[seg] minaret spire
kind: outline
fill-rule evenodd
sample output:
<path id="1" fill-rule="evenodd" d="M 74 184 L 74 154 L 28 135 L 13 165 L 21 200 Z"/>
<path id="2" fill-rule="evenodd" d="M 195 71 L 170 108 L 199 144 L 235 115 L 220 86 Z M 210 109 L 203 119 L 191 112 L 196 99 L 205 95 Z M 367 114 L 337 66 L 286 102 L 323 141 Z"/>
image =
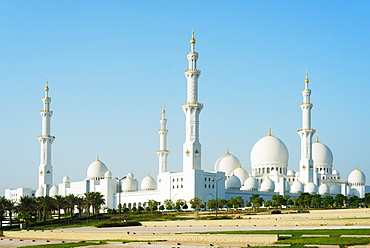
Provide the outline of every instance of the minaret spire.
<path id="1" fill-rule="evenodd" d="M 165 114 L 166 112 L 164 106 L 162 108 L 162 117 L 160 120 L 161 128 L 158 132 L 160 136 L 160 148 L 157 152 L 159 159 L 159 173 L 163 173 L 168 171 L 167 168 L 167 158 L 170 152 L 171 151 L 167 150 L 167 137 L 168 131 L 166 128 L 167 119 L 165 118 Z"/>
<path id="2" fill-rule="evenodd" d="M 51 162 L 51 146 L 55 138 L 55 137 L 50 135 L 51 127 L 51 118 L 53 113 L 50 109 L 51 98 L 49 96 L 49 91 L 48 82 L 47 80 L 45 90 L 44 88 L 45 93 L 45 97 L 42 98 L 43 104 L 43 110 L 40 111 L 42 118 L 42 135 L 38 136 L 39 141 L 41 146 L 40 163 L 39 170 L 39 183 L 38 188 L 44 188 L 44 195 L 49 195 L 49 190 L 53 184 L 53 168 Z"/>
<path id="3" fill-rule="evenodd" d="M 185 142 L 183 146 L 183 171 L 195 169 L 201 170 L 201 145 L 199 139 L 199 115 L 204 105 L 198 102 L 198 79 L 201 73 L 200 70 L 197 69 L 196 64 L 198 58 L 198 54 L 195 50 L 195 46 L 196 42 L 194 36 L 194 29 L 192 32 L 192 37 L 190 41 L 191 47 L 191 51 L 187 55 L 188 62 L 189 68 L 185 71 L 185 75 L 187 79 L 187 102 L 182 105 L 182 108 L 186 116 L 186 138 Z"/>
<path id="4" fill-rule="evenodd" d="M 301 149 L 300 172 L 300 182 L 308 184 L 306 183 L 312 182 L 313 178 L 313 171 L 312 148 L 312 138 L 316 130 L 311 128 L 311 110 L 313 105 L 310 101 L 311 90 L 308 87 L 309 80 L 308 77 L 308 73 L 306 70 L 306 77 L 304 81 L 305 85 L 305 89 L 303 91 L 302 89 L 303 103 L 300 105 L 302 110 L 302 129 L 298 130 L 298 134 L 300 135 L 301 139 Z"/>

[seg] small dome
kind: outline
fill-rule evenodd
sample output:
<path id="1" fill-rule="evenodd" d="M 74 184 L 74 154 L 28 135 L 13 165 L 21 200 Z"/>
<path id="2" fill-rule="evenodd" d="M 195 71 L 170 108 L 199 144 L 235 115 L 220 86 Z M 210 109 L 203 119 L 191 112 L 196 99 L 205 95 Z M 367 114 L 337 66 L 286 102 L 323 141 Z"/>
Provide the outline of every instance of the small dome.
<path id="1" fill-rule="evenodd" d="M 330 187 L 326 184 L 321 184 L 319 187 L 318 191 L 320 195 L 326 195 L 330 194 Z"/>
<path id="2" fill-rule="evenodd" d="M 336 169 L 332 171 L 332 174 L 336 176 L 340 176 L 340 174 Z"/>
<path id="3" fill-rule="evenodd" d="M 306 192 L 310 194 L 316 194 L 317 192 L 317 186 L 312 182 L 308 183 L 304 188 L 304 192 Z"/>
<path id="4" fill-rule="evenodd" d="M 137 186 L 136 181 L 130 178 L 126 178 L 126 179 L 122 181 L 122 191 L 125 192 L 130 192 L 137 191 Z"/>
<path id="5" fill-rule="evenodd" d="M 356 185 L 356 186 L 360 185 L 364 185 L 366 182 L 366 177 L 362 171 L 357 168 L 351 172 L 348 177 L 348 182 L 352 184 L 352 185 Z"/>
<path id="6" fill-rule="evenodd" d="M 134 179 L 134 174 L 131 172 L 130 172 L 125 176 L 127 177 L 125 178 Z"/>
<path id="7" fill-rule="evenodd" d="M 262 138 L 256 143 L 252 149 L 251 154 L 251 159 L 252 169 L 254 166 L 267 164 L 270 165 L 274 165 L 287 166 L 289 156 L 287 148 L 283 142 L 279 139 L 273 136 L 269 135 Z"/>
<path id="8" fill-rule="evenodd" d="M 149 175 L 147 176 L 142 180 L 141 185 L 141 190 L 146 191 L 151 190 L 155 190 L 156 188 L 156 183 L 154 179 Z"/>
<path id="9" fill-rule="evenodd" d="M 292 185 L 291 186 L 291 193 L 302 193 L 304 191 L 304 187 L 302 183 L 298 181 L 294 181 Z"/>
<path id="10" fill-rule="evenodd" d="M 227 153 L 222 156 L 219 158 L 217 160 L 215 164 L 214 169 L 215 171 L 219 171 L 226 172 L 224 173 L 228 176 L 239 166 L 240 162 L 235 156 L 231 154 L 227 152 Z"/>
<path id="11" fill-rule="evenodd" d="M 258 175 L 258 172 L 253 170 L 252 172 L 252 176 L 255 177 L 259 176 Z"/>
<path id="12" fill-rule="evenodd" d="M 112 177 L 112 174 L 108 169 L 104 174 L 104 178 L 109 179 L 113 178 Z"/>
<path id="13" fill-rule="evenodd" d="M 104 175 L 107 170 L 108 170 L 106 165 L 97 158 L 98 159 L 89 165 L 87 172 L 87 179 L 92 180 L 96 180 L 104 178 Z"/>
<path id="14" fill-rule="evenodd" d="M 59 191 L 58 193 L 58 187 L 55 185 L 51 187 L 49 191 L 49 196 L 54 197 L 52 196 L 58 195 Z"/>
<path id="15" fill-rule="evenodd" d="M 35 197 L 39 197 L 44 196 L 44 188 L 41 187 L 37 189 L 35 193 Z"/>
<path id="16" fill-rule="evenodd" d="M 273 176 L 278 176 L 279 174 L 279 172 L 278 171 L 274 169 L 275 170 L 271 170 L 270 175 Z"/>
<path id="17" fill-rule="evenodd" d="M 273 191 L 275 189 L 275 185 L 273 181 L 269 178 L 266 178 L 261 184 L 260 191 Z"/>
<path id="18" fill-rule="evenodd" d="M 65 183 L 70 183 L 70 178 L 66 175 L 65 177 L 64 175 L 62 182 Z"/>
<path id="19" fill-rule="evenodd" d="M 312 144 L 312 157 L 315 166 L 326 165 L 327 165 L 331 166 L 333 162 L 333 155 L 331 151 L 326 145 L 318 141 Z"/>
<path id="20" fill-rule="evenodd" d="M 333 195 L 341 194 L 341 189 L 339 185 L 334 185 L 330 187 L 330 194 Z"/>
<path id="21" fill-rule="evenodd" d="M 240 189 L 241 187 L 241 182 L 239 178 L 240 177 L 238 177 L 234 175 L 231 176 L 227 179 L 225 183 L 226 189 Z"/>
<path id="22" fill-rule="evenodd" d="M 249 177 L 249 173 L 243 168 L 241 166 L 237 166 L 239 167 L 237 168 L 231 173 L 236 176 L 240 179 L 240 182 L 245 182 L 245 180 Z"/>
<path id="23" fill-rule="evenodd" d="M 242 189 L 245 190 L 257 190 L 258 188 L 258 181 L 253 177 L 249 177 L 244 183 L 244 185 Z"/>
<path id="24" fill-rule="evenodd" d="M 300 172 L 298 170 L 295 174 L 295 177 L 299 178 L 300 176 Z"/>
<path id="25" fill-rule="evenodd" d="M 290 177 L 294 177 L 295 173 L 293 170 L 288 170 L 287 172 L 287 176 Z"/>
<path id="26" fill-rule="evenodd" d="M 282 188 L 283 182 L 284 181 L 280 181 L 279 183 L 278 181 L 276 188 L 276 192 L 280 192 Z M 290 191 L 290 186 L 289 182 L 285 180 L 285 191 Z"/>

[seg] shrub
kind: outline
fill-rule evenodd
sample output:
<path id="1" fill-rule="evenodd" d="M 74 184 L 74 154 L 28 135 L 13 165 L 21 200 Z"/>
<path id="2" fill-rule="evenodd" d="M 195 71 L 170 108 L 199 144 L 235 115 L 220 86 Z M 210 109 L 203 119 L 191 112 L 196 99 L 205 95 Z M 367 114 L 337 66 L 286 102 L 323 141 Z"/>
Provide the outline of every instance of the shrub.
<path id="1" fill-rule="evenodd" d="M 143 225 L 139 222 L 113 222 L 107 221 L 109 222 L 105 222 L 94 225 L 94 226 L 98 228 L 111 227 L 117 227 L 134 226 L 139 226 Z"/>

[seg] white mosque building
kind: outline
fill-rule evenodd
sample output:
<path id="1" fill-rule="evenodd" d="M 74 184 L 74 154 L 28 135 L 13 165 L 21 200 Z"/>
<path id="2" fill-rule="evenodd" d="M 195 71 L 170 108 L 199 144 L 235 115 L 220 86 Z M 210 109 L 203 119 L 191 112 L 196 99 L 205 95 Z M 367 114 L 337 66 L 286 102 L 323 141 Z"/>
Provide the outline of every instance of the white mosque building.
<path id="1" fill-rule="evenodd" d="M 156 178 L 148 175 L 139 182 L 130 171 L 124 179 L 115 178 L 104 163 L 97 158 L 87 169 L 87 176 L 83 181 L 71 182 L 68 176 L 64 177 L 61 183 L 53 185 L 53 168 L 51 162 L 51 147 L 55 137 L 50 134 L 52 112 L 50 106 L 49 88 L 46 84 L 44 99 L 42 98 L 44 108 L 41 112 L 42 120 L 42 135 L 38 137 L 41 147 L 40 165 L 38 170 L 39 178 L 39 184 L 37 190 L 27 188 L 5 189 L 5 197 L 14 200 L 19 200 L 21 196 L 26 195 L 34 196 L 57 195 L 65 196 L 69 194 L 82 195 L 87 192 L 99 191 L 103 194 L 108 208 L 117 208 L 119 203 L 128 208 L 142 206 L 150 199 L 163 203 L 167 199 L 174 201 L 181 199 L 188 201 L 196 196 L 206 202 L 217 197 L 225 199 L 240 196 L 247 201 L 252 194 L 258 194 L 266 200 L 277 194 L 284 195 L 297 196 L 304 191 L 310 194 L 333 195 L 342 194 L 349 197 L 353 195 L 363 197 L 366 192 L 370 192 L 370 186 L 365 186 L 366 178 L 363 172 L 357 168 L 350 173 L 347 179 L 342 179 L 339 172 L 333 168 L 333 155 L 329 147 L 319 141 L 316 135 L 316 142 L 312 141 L 316 130 L 311 127 L 311 110 L 313 105 L 310 101 L 309 79 L 307 73 L 304 81 L 302 110 L 302 128 L 297 132 L 301 139 L 301 157 L 298 171 L 288 169 L 289 150 L 280 139 L 272 135 L 270 128 L 267 135 L 259 140 L 254 146 L 251 152 L 251 167 L 248 171 L 241 167 L 240 161 L 233 155 L 228 152 L 217 159 L 213 171 L 202 171 L 201 160 L 202 154 L 199 131 L 200 115 L 204 105 L 198 101 L 198 82 L 201 72 L 197 67 L 198 53 L 195 49 L 194 31 L 190 40 L 191 50 L 187 54 L 188 68 L 185 72 L 187 83 L 187 102 L 181 105 L 186 117 L 186 134 L 183 146 L 183 170 L 179 172 L 171 172 L 167 162 L 170 152 L 167 147 L 167 134 L 165 112 L 163 108 L 159 134 L 160 138 L 158 154 L 159 160 L 158 166 L 159 170 Z"/>

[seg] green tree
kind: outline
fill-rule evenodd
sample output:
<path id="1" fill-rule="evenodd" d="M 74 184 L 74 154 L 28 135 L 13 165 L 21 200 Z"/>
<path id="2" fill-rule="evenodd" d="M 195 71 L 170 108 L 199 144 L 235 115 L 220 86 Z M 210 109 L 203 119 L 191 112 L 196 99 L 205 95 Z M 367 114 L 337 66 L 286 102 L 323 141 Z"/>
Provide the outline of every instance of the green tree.
<path id="1" fill-rule="evenodd" d="M 363 203 L 367 206 L 365 207 L 370 207 L 370 193 L 365 193 L 363 200 Z"/>
<path id="2" fill-rule="evenodd" d="M 56 195 L 52 198 L 54 198 L 54 204 L 58 212 L 58 221 L 60 221 L 61 211 L 61 210 L 66 204 L 66 200 L 64 196 L 58 195 Z"/>
<path id="3" fill-rule="evenodd" d="M 238 208 L 243 206 L 244 201 L 242 197 L 241 196 L 237 196 L 237 197 L 230 198 L 228 201 L 228 206 L 234 209 Z"/>
<path id="4" fill-rule="evenodd" d="M 171 199 L 167 199 L 165 200 L 164 201 L 164 205 L 166 209 L 167 210 L 171 210 L 173 207 L 173 203 Z"/>
<path id="5" fill-rule="evenodd" d="M 334 198 L 331 196 L 327 195 L 323 197 L 322 198 L 322 205 L 325 207 L 332 207 L 334 203 Z"/>
<path id="6" fill-rule="evenodd" d="M 253 195 L 249 197 L 251 198 L 249 198 L 252 203 L 253 203 L 253 207 L 255 210 L 256 211 L 260 210 L 259 209 L 262 205 L 264 201 L 263 198 L 259 197 L 259 194 L 251 194 Z"/>
<path id="7" fill-rule="evenodd" d="M 202 199 L 199 198 L 199 197 L 195 197 L 193 198 L 188 202 L 191 204 L 191 208 L 195 209 L 196 211 L 197 216 L 199 211 L 199 210 L 201 206 L 203 203 Z"/>
<path id="8" fill-rule="evenodd" d="M 177 206 L 181 207 L 178 209 L 182 209 L 185 204 L 186 204 L 186 200 L 182 199 L 178 199 L 178 201 L 177 199 L 175 203 L 176 207 L 177 210 Z"/>
<path id="9" fill-rule="evenodd" d="M 342 194 L 338 194 L 334 197 L 334 201 L 336 205 L 340 207 L 344 206 L 348 199 L 347 197 Z"/>
<path id="10" fill-rule="evenodd" d="M 152 212 L 158 209 L 158 206 L 160 203 L 156 201 L 151 199 L 152 200 L 148 200 L 147 205 L 150 211 Z"/>
<path id="11" fill-rule="evenodd" d="M 65 204 L 67 208 L 71 218 L 73 217 L 75 207 L 77 203 L 77 196 L 73 195 L 75 194 L 70 194 L 66 196 L 65 197 Z"/>
<path id="12" fill-rule="evenodd" d="M 6 211 L 6 207 L 8 203 L 9 200 L 3 196 L 1 196 L 0 199 L 0 229 L 2 229 L 2 221 L 4 220 L 4 216 Z"/>
<path id="13" fill-rule="evenodd" d="M 363 201 L 362 199 L 355 195 L 351 196 L 348 200 L 348 204 L 352 207 L 359 207 L 359 206 Z"/>
<path id="14" fill-rule="evenodd" d="M 272 201 L 270 200 L 266 200 L 264 204 L 264 206 L 268 208 L 272 206 Z"/>
<path id="15" fill-rule="evenodd" d="M 13 223 L 13 214 L 16 210 L 16 203 L 14 201 L 7 199 L 6 205 L 6 209 L 8 213 L 9 219 L 9 224 L 12 225 Z"/>
<path id="16" fill-rule="evenodd" d="M 55 202 L 53 198 L 49 196 L 41 196 L 36 198 L 36 205 L 38 208 L 40 216 L 39 217 L 40 220 L 46 221 L 47 218 L 51 216 L 51 212 L 54 208 L 55 210 Z"/>

